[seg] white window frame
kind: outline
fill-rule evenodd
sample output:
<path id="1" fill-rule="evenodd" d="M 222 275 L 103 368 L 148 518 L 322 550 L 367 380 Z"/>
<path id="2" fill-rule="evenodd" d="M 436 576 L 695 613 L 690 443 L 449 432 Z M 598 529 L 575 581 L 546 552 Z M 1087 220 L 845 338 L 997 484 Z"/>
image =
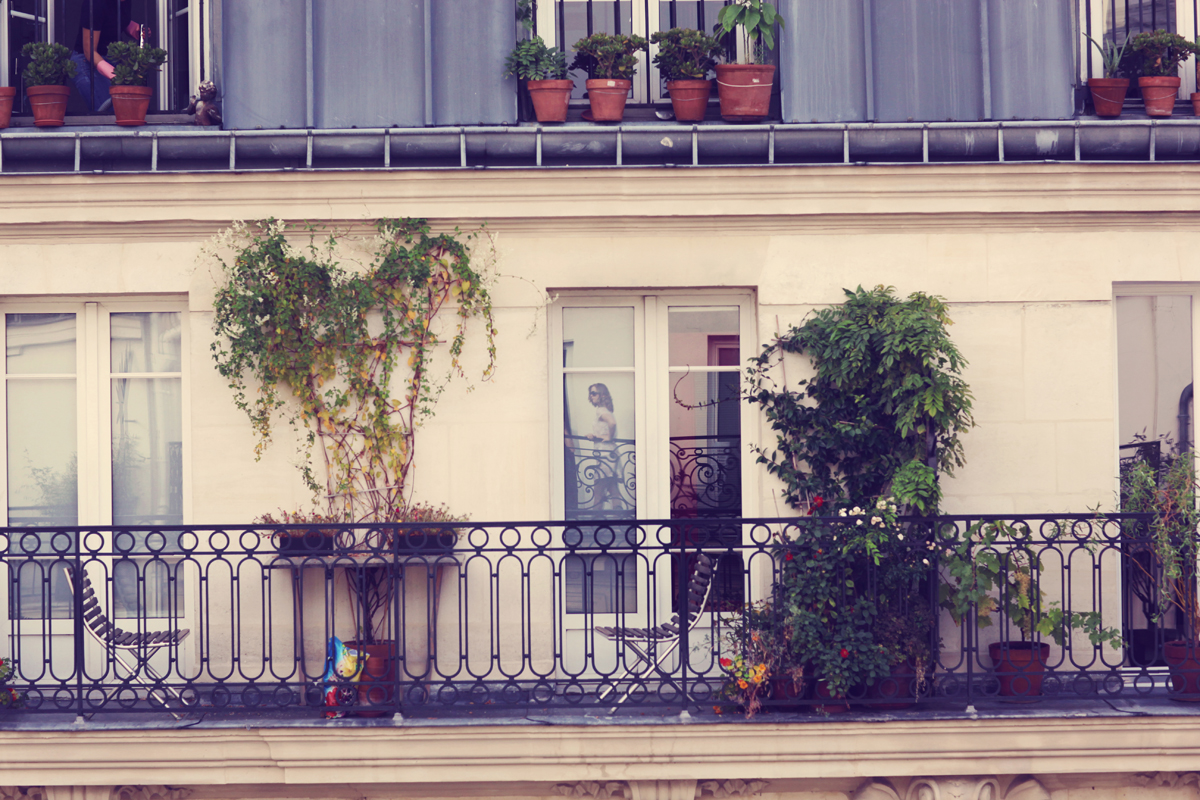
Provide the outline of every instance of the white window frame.
<path id="1" fill-rule="evenodd" d="M 78 480 L 78 525 L 112 525 L 112 436 L 111 401 L 113 373 L 110 361 L 111 345 L 111 315 L 115 313 L 158 312 L 179 313 L 181 326 L 181 369 L 180 374 L 182 437 L 182 523 L 187 524 L 192 519 L 190 416 L 190 341 L 189 318 L 186 300 L 175 297 L 148 297 L 133 299 L 119 298 L 111 299 L 49 300 L 27 299 L 0 300 L 0 341 L 6 341 L 7 315 L 15 313 L 75 313 L 77 326 L 76 373 Z M 8 525 L 8 460 L 6 455 L 0 461 L 0 521 Z M 7 430 L 7 369 L 4 363 L 0 368 L 5 388 L 0 394 L 0 427 Z M 124 377 L 175 377 L 176 373 L 117 373 Z"/>
<path id="2" fill-rule="evenodd" d="M 665 519 L 670 517 L 670 405 L 672 394 L 668 339 L 668 317 L 671 306 L 736 306 L 739 310 L 739 373 L 758 350 L 756 296 L 748 289 L 704 290 L 668 289 L 617 291 L 550 290 L 556 301 L 550 306 L 548 398 L 550 417 L 547 457 L 550 465 L 552 519 L 565 520 L 565 479 L 563 459 L 563 378 L 569 371 L 562 366 L 563 331 L 561 310 L 572 307 L 634 307 L 634 313 L 636 432 L 635 480 L 637 485 L 637 519 Z M 740 475 L 743 518 L 758 516 L 761 492 L 760 472 L 753 456 L 759 417 L 747 405 L 739 416 L 741 443 Z M 604 614 L 598 613 L 562 614 L 564 635 L 600 625 L 647 625 L 652 613 L 643 601 L 636 614 Z M 669 581 L 659 581 L 655 601 L 658 621 L 668 620 L 672 599 Z M 639 599 L 645 598 L 646 576 L 639 568 Z M 699 628 L 712 627 L 712 619 L 702 619 Z M 571 644 L 564 639 L 564 657 Z M 743 525 L 743 538 L 750 532 Z"/>

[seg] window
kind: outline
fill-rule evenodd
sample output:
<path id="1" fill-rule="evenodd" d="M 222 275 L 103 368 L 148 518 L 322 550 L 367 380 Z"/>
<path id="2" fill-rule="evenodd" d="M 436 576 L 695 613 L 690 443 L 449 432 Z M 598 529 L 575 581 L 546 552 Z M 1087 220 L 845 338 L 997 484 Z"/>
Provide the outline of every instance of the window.
<path id="1" fill-rule="evenodd" d="M 1081 26 L 1098 42 L 1102 35 L 1107 42 L 1124 43 L 1126 37 L 1161 29 L 1173 31 L 1194 42 L 1200 34 L 1200 20 L 1197 13 L 1198 0 L 1102 0 L 1089 3 L 1081 12 Z M 1081 36 L 1079 45 L 1087 55 L 1081 62 L 1082 78 L 1085 82 L 1089 77 L 1103 77 L 1104 71 L 1099 51 Z M 1193 60 L 1189 59 L 1181 69 L 1180 76 L 1183 80 L 1182 96 L 1186 98 L 1190 92 L 1195 91 Z"/>
<path id="2" fill-rule="evenodd" d="M 146 552 L 146 538 L 156 526 L 181 524 L 185 519 L 184 384 L 186 346 L 182 310 L 157 305 L 91 302 L 82 304 L 7 306 L 0 319 L 5 344 L 3 416 L 7 438 L 5 485 L 7 525 L 17 527 L 116 525 L 132 529 L 118 534 L 117 547 L 129 553 Z M 69 533 L 29 534 L 10 538 L 9 552 L 14 555 L 14 590 L 10 598 L 10 616 L 15 619 L 67 618 L 72 614 L 71 595 L 52 554 L 74 552 L 75 542 Z M 158 559 L 148 564 L 134 556 L 104 566 L 112 569 L 115 616 L 169 616 L 168 567 Z"/>
<path id="3" fill-rule="evenodd" d="M 1196 439 L 1193 382 L 1197 349 L 1193 319 L 1196 287 L 1165 285 L 1119 287 L 1115 294 L 1118 359 L 1118 467 L 1122 473 L 1138 462 L 1147 462 L 1157 474 L 1162 474 L 1180 449 L 1194 449 Z M 1174 616 L 1169 614 L 1157 625 L 1162 610 L 1155 583 L 1147 577 L 1155 572 L 1150 552 L 1127 552 L 1122 561 L 1129 663 L 1138 667 L 1152 665 L 1160 649 L 1156 643 L 1176 639 Z"/>
<path id="4" fill-rule="evenodd" d="M 122 20 L 134 19 L 147 25 L 152 32 L 152 42 L 168 51 L 168 61 L 159 72 L 153 110 L 180 113 L 203 76 L 211 76 L 211 49 L 204 44 L 207 32 L 211 30 L 211 0 L 125 0 L 118 5 Z M 83 20 L 88 19 L 95 5 L 115 0 L 0 0 L 0 71 L 0 85 L 21 87 L 21 73 L 27 63 L 19 54 L 25 43 L 50 41 L 60 43 L 74 50 Z M 82 96 L 73 91 L 68 114 L 88 114 Z M 24 94 L 18 90 L 13 113 L 18 116 L 30 114 Z"/>
<path id="5" fill-rule="evenodd" d="M 555 515 L 578 524 L 567 531 L 564 542 L 579 549 L 565 560 L 567 614 L 646 614 L 649 594 L 661 591 L 667 604 L 674 596 L 671 585 L 644 587 L 647 563 L 621 551 L 626 533 L 619 521 L 638 519 L 694 520 L 675 529 L 675 545 L 740 541 L 747 463 L 740 386 L 741 366 L 749 356 L 753 316 L 750 297 L 742 295 L 690 294 L 621 297 L 581 296 L 562 300 L 552 311 L 554 342 L 552 400 L 555 416 L 552 451 L 555 455 Z M 741 567 L 735 555 L 718 567 L 717 603 L 741 604 Z"/>

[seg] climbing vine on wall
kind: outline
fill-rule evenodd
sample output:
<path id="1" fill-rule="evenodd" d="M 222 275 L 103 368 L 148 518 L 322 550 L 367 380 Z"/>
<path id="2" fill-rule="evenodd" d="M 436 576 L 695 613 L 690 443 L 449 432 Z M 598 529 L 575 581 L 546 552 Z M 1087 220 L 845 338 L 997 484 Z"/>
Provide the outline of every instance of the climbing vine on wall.
<path id="1" fill-rule="evenodd" d="M 960 376 L 967 363 L 947 334 L 951 321 L 943 299 L 918 292 L 900 300 L 890 286 L 845 291 L 846 303 L 818 310 L 763 349 L 750 368 L 748 399 L 761 407 L 777 437 L 775 448 L 760 448 L 758 461 L 783 481 L 785 501 L 798 508 L 816 496 L 833 506 L 839 501 L 855 503 L 891 492 L 910 511 L 933 513 L 940 497 L 936 470 L 949 474 L 964 463 L 960 435 L 973 426 L 971 391 Z M 816 375 L 792 390 L 776 381 L 776 367 L 784 353 L 805 354 L 812 360 Z"/>
<path id="2" fill-rule="evenodd" d="M 416 428 L 431 414 L 450 378 L 465 375 L 461 362 L 473 319 L 481 326 L 487 358 L 481 377 L 489 380 L 495 367 L 495 325 L 484 273 L 472 263 L 480 232 L 433 234 L 424 219 L 381 219 L 360 263 L 345 268 L 338 259 L 360 242 L 346 233 L 267 220 L 251 225 L 235 225 L 223 239 L 235 249 L 232 259 L 213 251 L 224 272 L 214 300 L 216 339 L 211 348 L 220 374 L 229 381 L 237 406 L 246 412 L 258 437 L 256 456 L 271 442 L 274 422 L 281 419 L 305 433 L 301 471 L 308 486 L 326 502 L 330 514 L 352 521 L 403 519 L 409 500 L 406 490 L 414 462 Z M 449 364 L 436 368 L 433 356 L 443 346 Z M 299 248 L 290 242 L 301 237 L 307 242 Z M 314 450 L 322 461 L 314 466 Z"/>

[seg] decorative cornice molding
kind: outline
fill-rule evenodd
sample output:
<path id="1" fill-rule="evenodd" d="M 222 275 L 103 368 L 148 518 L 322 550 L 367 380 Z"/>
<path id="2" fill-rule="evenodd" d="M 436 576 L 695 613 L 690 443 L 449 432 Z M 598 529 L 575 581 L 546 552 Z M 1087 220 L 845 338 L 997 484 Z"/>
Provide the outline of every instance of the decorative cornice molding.
<path id="1" fill-rule="evenodd" d="M 1153 774 L 1145 773 L 1135 775 L 1133 779 L 1139 786 L 1152 788 L 1162 786 L 1173 788 L 1190 784 L 1195 784 L 1200 788 L 1200 774 L 1193 772 L 1180 773 L 1174 772 L 1158 772 Z"/>
<path id="2" fill-rule="evenodd" d="M 567 797 L 589 797 L 604 800 L 617 797 L 626 798 L 630 797 L 630 788 L 626 782 L 620 781 L 597 782 L 593 781 L 581 781 L 581 782 L 558 784 L 553 787 L 554 793 Z"/>
<path id="3" fill-rule="evenodd" d="M 328 782 L 332 770 L 353 769 L 358 784 L 519 781 L 545 783 L 695 780 L 695 775 L 751 775 L 762 781 L 854 778 L 864 772 L 892 777 L 985 774 L 1122 774 L 1200 771 L 1200 742 L 1191 716 L 1114 717 L 1099 714 L 1087 717 L 1022 717 L 1014 719 L 931 719 L 866 722 L 706 724 L 488 725 L 406 724 L 355 728 L 352 735 L 332 735 L 329 726 L 274 728 L 226 727 L 0 731 L 0 746 L 8 756 L 0 767 L 0 783 L 7 785 L 221 785 L 255 783 L 319 784 Z"/>
<path id="4" fill-rule="evenodd" d="M 109 800 L 187 800 L 193 793 L 193 789 L 182 787 L 174 787 L 159 785 L 145 786 L 141 785 L 114 786 Z"/>
<path id="5" fill-rule="evenodd" d="M 0 800 L 47 800 L 47 794 L 46 787 L 42 786 L 0 786 Z"/>
<path id="6" fill-rule="evenodd" d="M 695 795 L 696 798 L 708 797 L 723 798 L 738 796 L 751 796 L 758 795 L 769 785 L 769 781 L 755 780 L 748 781 L 738 780 L 710 780 L 698 783 Z"/>
<path id="7" fill-rule="evenodd" d="M 910 782 L 903 800 L 1050 800 L 1050 794 L 1038 780 L 1031 778 L 1018 779 L 1011 784 L 1006 792 L 1002 792 L 1000 780 L 994 776 L 943 776 L 939 777 L 919 777 Z M 876 778 L 863 784 L 852 794 L 852 800 L 901 800 L 901 795 L 889 780 Z"/>

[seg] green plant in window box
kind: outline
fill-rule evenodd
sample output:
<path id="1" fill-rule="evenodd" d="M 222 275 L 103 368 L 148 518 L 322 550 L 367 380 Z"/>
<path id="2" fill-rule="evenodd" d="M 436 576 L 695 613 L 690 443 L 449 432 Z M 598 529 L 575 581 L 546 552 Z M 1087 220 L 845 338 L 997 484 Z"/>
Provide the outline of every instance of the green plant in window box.
<path id="1" fill-rule="evenodd" d="M 742 63 L 718 65 L 716 69 L 722 116 L 728 121 L 741 122 L 758 121 L 768 116 L 775 69 L 773 65 L 765 63 L 767 52 L 775 48 L 775 28 L 784 29 L 784 20 L 777 12 L 775 6 L 765 0 L 736 0 L 720 9 L 714 33 L 724 39 L 732 36 L 735 30 L 740 31 L 743 56 Z"/>
<path id="2" fill-rule="evenodd" d="M 107 58 L 113 65 L 115 72 L 110 90 L 117 125 L 133 126 L 144 124 L 153 90 L 149 85 L 152 76 L 166 60 L 167 54 L 163 49 L 131 42 L 113 42 L 107 48 Z"/>
<path id="3" fill-rule="evenodd" d="M 541 37 L 535 36 L 518 43 L 505 62 L 506 73 L 523 82 L 533 104 L 535 113 L 539 122 L 563 122 L 566 118 L 571 93 L 575 83 L 569 79 L 565 53 L 555 47 L 547 46 Z"/>
<path id="4" fill-rule="evenodd" d="M 676 28 L 657 32 L 652 35 L 651 42 L 659 47 L 652 61 L 659 69 L 671 98 L 675 119 L 683 122 L 703 120 L 711 90 L 711 82 L 708 78 L 724 48 L 718 40 L 697 30 L 682 28 Z"/>
<path id="5" fill-rule="evenodd" d="M 1179 64 L 1199 51 L 1196 44 L 1180 35 L 1164 30 L 1136 34 L 1128 42 L 1121 66 L 1123 74 L 1129 77 L 1136 77 L 1145 105 L 1147 115 L 1154 117 L 1167 117 L 1172 115 L 1176 98 L 1181 82 L 1178 73 Z"/>
<path id="6" fill-rule="evenodd" d="M 634 35 L 610 34 L 600 32 L 579 40 L 573 45 L 576 55 L 571 65 L 571 70 L 584 69 L 589 77 L 586 83 L 592 120 L 600 122 L 607 121 L 622 121 L 626 101 L 638 63 L 638 53 L 647 49 L 647 41 L 642 37 Z"/>
<path id="7" fill-rule="evenodd" d="M 22 73 L 22 78 L 34 117 L 35 125 L 39 127 L 54 127 L 63 125 L 68 100 L 71 90 L 68 85 L 78 69 L 70 59 L 70 50 L 59 43 L 31 42 L 24 45 L 21 51 L 23 57 L 30 59 Z"/>
<path id="8" fill-rule="evenodd" d="M 15 709 L 24 708 L 26 701 L 26 693 L 19 691 L 9 684 L 15 672 L 16 662 L 10 658 L 0 658 L 0 709 Z"/>

